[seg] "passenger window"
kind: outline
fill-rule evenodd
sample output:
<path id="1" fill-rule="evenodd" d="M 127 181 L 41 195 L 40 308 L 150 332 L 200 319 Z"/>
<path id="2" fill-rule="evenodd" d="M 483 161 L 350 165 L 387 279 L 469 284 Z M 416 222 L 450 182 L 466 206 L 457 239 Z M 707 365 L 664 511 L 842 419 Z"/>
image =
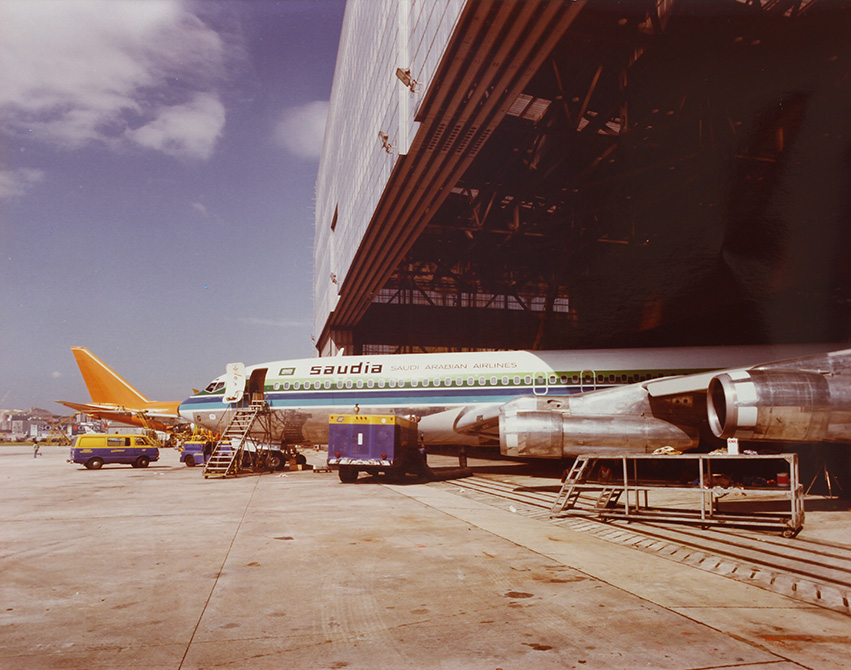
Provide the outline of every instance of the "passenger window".
<path id="1" fill-rule="evenodd" d="M 374 386 L 374 380 L 371 379 L 367 381 L 367 387 L 369 388 L 373 388 Z"/>
<path id="2" fill-rule="evenodd" d="M 293 383 L 293 388 L 297 390 L 300 389 L 300 382 L 297 381 Z"/>
<path id="3" fill-rule="evenodd" d="M 324 383 L 324 387 L 325 389 L 329 389 L 331 388 L 331 384 L 330 380 L 326 380 Z"/>
<path id="4" fill-rule="evenodd" d="M 385 386 L 385 380 L 383 379 L 379 379 L 378 382 L 378 387 L 380 388 L 384 388 Z"/>
<path id="5" fill-rule="evenodd" d="M 507 386 L 509 383 L 509 378 L 506 376 L 505 375 L 502 379 L 502 385 Z"/>
<path id="6" fill-rule="evenodd" d="M 514 385 L 519 385 L 521 380 L 519 376 L 514 376 L 513 381 Z"/>

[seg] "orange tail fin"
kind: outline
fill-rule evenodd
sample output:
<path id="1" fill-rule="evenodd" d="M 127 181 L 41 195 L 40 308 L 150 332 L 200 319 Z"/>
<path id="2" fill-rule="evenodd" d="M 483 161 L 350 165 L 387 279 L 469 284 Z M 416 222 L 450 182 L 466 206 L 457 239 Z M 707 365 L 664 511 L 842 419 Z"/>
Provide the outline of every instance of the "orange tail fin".
<path id="1" fill-rule="evenodd" d="M 113 370 L 84 347 L 72 347 L 72 351 L 89 392 L 94 403 L 111 403 L 128 407 L 141 407 L 150 401 L 143 395 Z"/>

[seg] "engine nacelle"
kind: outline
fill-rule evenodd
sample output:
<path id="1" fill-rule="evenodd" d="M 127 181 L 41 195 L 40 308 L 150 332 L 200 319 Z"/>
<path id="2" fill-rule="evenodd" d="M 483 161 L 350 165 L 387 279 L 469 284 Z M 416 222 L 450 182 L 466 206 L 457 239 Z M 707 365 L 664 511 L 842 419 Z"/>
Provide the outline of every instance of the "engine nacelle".
<path id="1" fill-rule="evenodd" d="M 717 375 L 710 381 L 707 398 L 708 419 L 712 433 L 721 438 L 736 437 L 745 440 L 766 440 L 811 442 L 824 441 L 851 441 L 851 383 L 846 376 L 829 376 L 814 372 L 791 370 L 740 370 Z"/>
<path id="2" fill-rule="evenodd" d="M 698 443 L 697 435 L 690 435 L 680 428 L 670 423 L 653 417 L 629 415 L 574 415 L 556 411 L 509 409 L 500 412 L 499 425 L 501 454 L 514 457 L 549 458 L 570 457 L 585 453 L 598 453 L 610 451 L 648 453 L 665 445 L 681 450 L 693 449 Z"/>

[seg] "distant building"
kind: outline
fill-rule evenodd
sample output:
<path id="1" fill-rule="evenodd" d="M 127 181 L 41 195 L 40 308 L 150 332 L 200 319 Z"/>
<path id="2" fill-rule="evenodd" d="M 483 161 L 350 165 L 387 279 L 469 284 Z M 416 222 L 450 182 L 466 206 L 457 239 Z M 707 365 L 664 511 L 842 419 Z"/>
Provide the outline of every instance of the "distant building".
<path id="1" fill-rule="evenodd" d="M 49 434 L 53 426 L 67 417 L 53 414 L 46 410 L 39 408 L 33 408 L 26 410 L 0 410 L 0 438 L 8 440 L 36 438 L 40 439 Z"/>

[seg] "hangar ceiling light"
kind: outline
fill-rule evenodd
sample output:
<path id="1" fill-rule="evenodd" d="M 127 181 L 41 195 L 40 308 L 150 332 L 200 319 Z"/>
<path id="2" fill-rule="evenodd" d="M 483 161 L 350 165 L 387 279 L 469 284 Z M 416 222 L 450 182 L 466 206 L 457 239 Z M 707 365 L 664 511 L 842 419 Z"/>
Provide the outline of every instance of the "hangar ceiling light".
<path id="1" fill-rule="evenodd" d="M 552 101 L 540 98 L 535 98 L 525 94 L 520 94 L 516 99 L 507 112 L 508 115 L 522 118 L 536 123 L 543 117 Z"/>

